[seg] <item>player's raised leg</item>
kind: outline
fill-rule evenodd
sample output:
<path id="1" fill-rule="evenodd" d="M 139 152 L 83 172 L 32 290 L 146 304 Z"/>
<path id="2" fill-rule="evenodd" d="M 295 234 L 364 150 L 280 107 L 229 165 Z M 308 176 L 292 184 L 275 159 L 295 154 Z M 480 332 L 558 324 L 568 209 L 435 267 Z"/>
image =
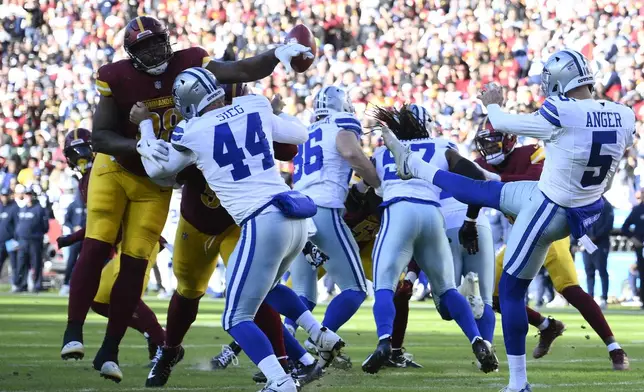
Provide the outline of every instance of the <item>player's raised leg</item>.
<path id="1" fill-rule="evenodd" d="M 126 194 L 118 182 L 118 164 L 112 162 L 109 156 L 102 154 L 97 154 L 90 176 L 88 195 L 86 236 L 77 262 L 73 271 L 69 297 L 67 326 L 64 334 L 61 355 L 62 359 L 82 359 L 84 355 L 83 336 L 83 324 L 99 287 L 101 273 L 105 262 L 109 260 L 113 246 L 116 241 L 125 207 Z"/>

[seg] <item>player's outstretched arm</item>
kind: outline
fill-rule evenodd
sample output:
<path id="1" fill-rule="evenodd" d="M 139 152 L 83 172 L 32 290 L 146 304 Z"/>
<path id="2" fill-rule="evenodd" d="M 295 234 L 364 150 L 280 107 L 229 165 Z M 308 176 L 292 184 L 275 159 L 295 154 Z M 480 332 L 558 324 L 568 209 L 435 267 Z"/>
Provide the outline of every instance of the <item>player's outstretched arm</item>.
<path id="1" fill-rule="evenodd" d="M 295 145 L 299 145 L 306 142 L 308 139 L 308 133 L 306 128 L 301 122 L 286 120 L 271 113 L 273 123 L 272 132 L 273 140 L 276 142 Z"/>
<path id="2" fill-rule="evenodd" d="M 232 62 L 228 62 L 210 61 L 205 68 L 212 72 L 221 83 L 235 83 L 256 81 L 270 75 L 281 61 L 288 72 L 292 70 L 290 63 L 292 58 L 301 55 L 313 57 L 313 55 L 308 47 L 295 43 L 289 43 L 265 52 L 253 57 Z"/>
<path id="3" fill-rule="evenodd" d="M 336 148 L 338 152 L 351 166 L 358 176 L 360 176 L 366 183 L 375 188 L 380 187 L 380 181 L 375 168 L 370 159 L 364 153 L 355 132 L 346 130 L 340 130 L 336 137 Z"/>
<path id="4" fill-rule="evenodd" d="M 499 105 L 495 104 L 487 105 L 488 114 L 488 118 L 494 129 L 500 132 L 511 133 L 516 135 L 536 138 L 542 140 L 548 140 L 552 137 L 556 130 L 561 127 L 556 119 L 557 126 L 554 122 L 551 122 L 544 117 L 540 111 L 529 114 L 513 114 L 504 112 Z"/>
<path id="5" fill-rule="evenodd" d="M 146 172 L 150 178 L 157 180 L 161 180 L 176 176 L 182 170 L 195 162 L 194 155 L 192 151 L 186 148 L 163 142 L 167 150 L 166 154 L 163 159 L 157 159 L 151 154 L 146 154 L 145 151 L 140 151 L 142 163 Z M 153 135 L 153 127 L 152 120 L 146 119 L 139 124 L 142 137 L 141 141 L 144 142 L 151 140 L 150 135 Z M 179 133 L 183 131 L 178 125 L 173 132 Z M 139 145 L 139 149 L 143 148 Z"/>
<path id="6" fill-rule="evenodd" d="M 117 119 L 119 114 L 116 104 L 112 97 L 102 95 L 93 116 L 93 125 L 92 140 L 93 148 L 95 152 L 118 156 L 127 155 L 134 155 L 138 153 L 136 148 L 137 140 L 126 138 L 114 131 L 118 127 L 118 123 Z"/>

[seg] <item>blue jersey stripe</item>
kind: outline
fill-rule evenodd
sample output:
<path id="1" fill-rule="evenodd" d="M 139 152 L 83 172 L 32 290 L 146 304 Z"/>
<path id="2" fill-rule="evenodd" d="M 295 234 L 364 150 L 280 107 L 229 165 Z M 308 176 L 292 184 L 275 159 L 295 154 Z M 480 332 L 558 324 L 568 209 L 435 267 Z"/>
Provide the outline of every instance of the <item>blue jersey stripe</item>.
<path id="1" fill-rule="evenodd" d="M 540 114 L 549 122 L 553 125 L 557 127 L 561 127 L 561 124 L 558 118 L 553 117 L 546 109 L 542 106 L 539 111 Z"/>
<path id="2" fill-rule="evenodd" d="M 563 50 L 563 52 L 568 54 L 572 57 L 575 64 L 578 70 L 580 76 L 581 75 L 585 75 L 584 67 L 581 66 L 579 61 L 576 55 L 570 51 L 566 50 Z"/>
<path id="3" fill-rule="evenodd" d="M 545 100 L 543 104 L 555 117 L 559 117 L 559 115 L 558 111 L 556 107 L 553 103 L 548 100 Z"/>

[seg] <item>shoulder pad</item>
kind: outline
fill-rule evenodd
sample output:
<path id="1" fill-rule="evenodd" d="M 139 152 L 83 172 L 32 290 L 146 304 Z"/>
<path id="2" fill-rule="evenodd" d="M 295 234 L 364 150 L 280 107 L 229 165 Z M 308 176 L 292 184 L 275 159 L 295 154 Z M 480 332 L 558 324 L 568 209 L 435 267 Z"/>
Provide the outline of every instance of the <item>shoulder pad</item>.
<path id="1" fill-rule="evenodd" d="M 242 105 L 251 109 L 255 110 L 268 109 L 272 114 L 273 110 L 269 100 L 265 96 L 261 95 L 245 95 L 235 99 L 235 105 Z"/>
<path id="2" fill-rule="evenodd" d="M 362 134 L 362 126 L 359 120 L 353 114 L 344 112 L 335 113 L 330 117 L 330 121 L 338 127 L 345 130 L 354 132 L 359 138 Z"/>
<path id="3" fill-rule="evenodd" d="M 195 53 L 196 60 L 198 60 L 200 66 L 202 67 L 206 67 L 206 66 L 211 60 L 211 59 L 207 51 L 203 48 L 199 46 L 197 46 L 190 48 L 190 50 Z"/>
<path id="4" fill-rule="evenodd" d="M 95 78 L 95 86 L 97 91 L 103 96 L 108 97 L 112 95 L 112 91 L 110 85 L 113 75 L 112 69 L 113 69 L 115 64 L 107 64 L 100 67 L 96 73 Z"/>

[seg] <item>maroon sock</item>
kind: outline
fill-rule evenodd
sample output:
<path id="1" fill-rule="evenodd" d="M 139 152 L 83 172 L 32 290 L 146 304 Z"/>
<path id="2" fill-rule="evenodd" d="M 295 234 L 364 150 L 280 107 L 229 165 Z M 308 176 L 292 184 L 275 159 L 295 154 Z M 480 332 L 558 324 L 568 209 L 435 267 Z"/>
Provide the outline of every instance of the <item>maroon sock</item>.
<path id="1" fill-rule="evenodd" d="M 106 335 L 112 338 L 117 345 L 125 334 L 134 313 L 139 304 L 146 270 L 148 261 L 123 254 L 120 255 L 120 270 L 116 280 L 111 291 L 110 300 L 109 318 L 107 326 Z"/>
<path id="2" fill-rule="evenodd" d="M 109 317 L 109 304 L 101 303 L 93 301 L 91 305 L 91 309 L 96 313 L 107 318 Z"/>
<path id="3" fill-rule="evenodd" d="M 526 310 L 529 324 L 533 326 L 538 328 L 545 319 L 540 313 L 527 306 L 526 305 Z"/>
<path id="4" fill-rule="evenodd" d="M 392 341 L 391 339 L 392 348 L 397 349 L 402 348 L 408 322 L 409 310 L 409 301 L 411 297 L 413 288 L 413 283 L 405 280 L 399 284 L 399 285 L 394 296 L 394 303 L 396 312 L 393 324 Z"/>
<path id="5" fill-rule="evenodd" d="M 105 242 L 90 238 L 86 238 L 83 243 L 81 252 L 72 272 L 70 287 L 70 294 L 68 306 L 68 323 L 83 324 L 98 290 L 102 268 L 109 257 L 112 249 L 112 245 Z"/>
<path id="6" fill-rule="evenodd" d="M 254 322 L 265 334 L 271 343 L 275 354 L 282 364 L 285 365 L 287 356 L 284 342 L 282 321 L 278 312 L 265 303 L 262 303 L 255 316 Z"/>
<path id="7" fill-rule="evenodd" d="M 614 336 L 600 308 L 591 296 L 587 293 L 579 286 L 572 286 L 564 289 L 561 293 L 566 300 L 580 312 L 580 313 L 595 331 L 600 338 L 605 342 Z"/>
<path id="8" fill-rule="evenodd" d="M 142 333 L 148 333 L 149 336 L 152 343 L 158 346 L 163 346 L 165 341 L 165 332 L 159 323 L 155 313 L 141 300 L 131 320 L 130 326 Z"/>
<path id="9" fill-rule="evenodd" d="M 193 299 L 186 298 L 182 296 L 175 291 L 172 297 L 169 305 L 166 329 L 166 346 L 171 347 L 179 346 L 182 342 L 191 325 L 195 321 L 198 311 L 200 297 Z"/>

